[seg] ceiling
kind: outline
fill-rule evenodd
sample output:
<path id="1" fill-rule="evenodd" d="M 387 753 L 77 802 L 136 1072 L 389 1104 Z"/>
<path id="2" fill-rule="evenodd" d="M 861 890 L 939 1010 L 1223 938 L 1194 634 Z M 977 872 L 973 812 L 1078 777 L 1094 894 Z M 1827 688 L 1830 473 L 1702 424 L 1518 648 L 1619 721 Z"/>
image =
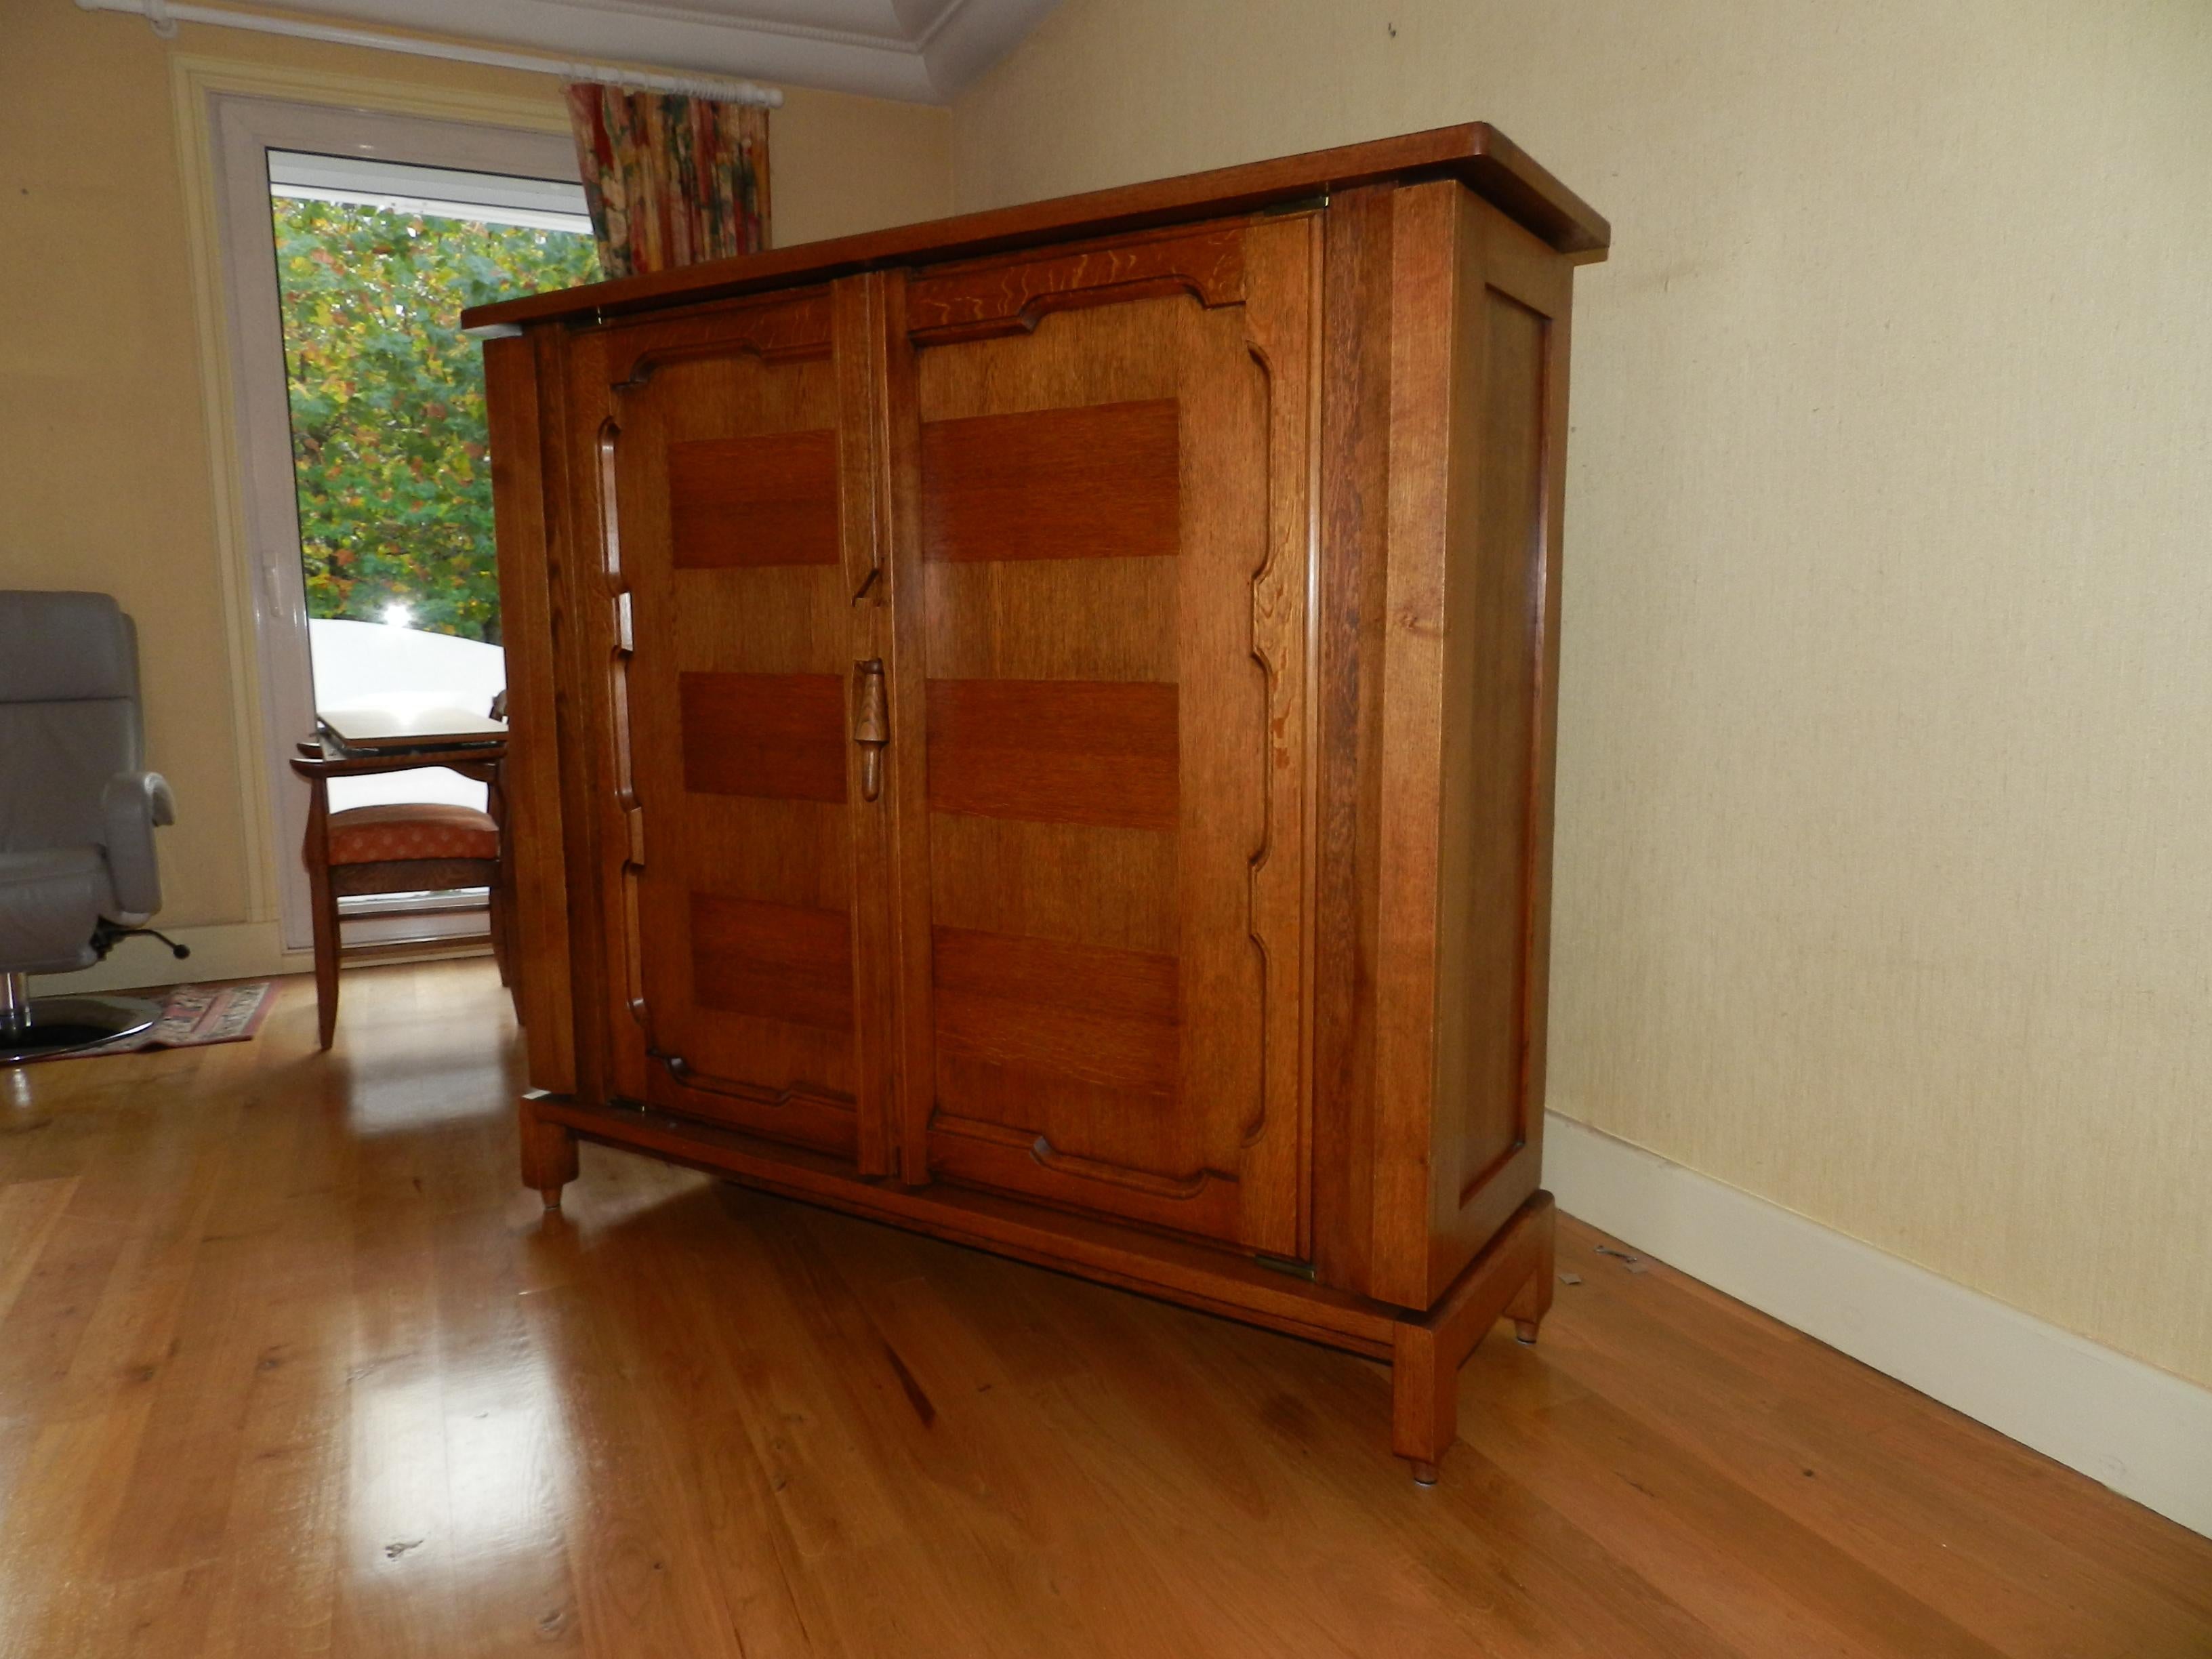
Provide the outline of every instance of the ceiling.
<path id="1" fill-rule="evenodd" d="M 369 24 L 385 24 L 562 55 L 741 76 L 924 102 L 944 103 L 1012 46 L 1051 9 L 1057 0 L 285 0 L 285 9 Z"/>

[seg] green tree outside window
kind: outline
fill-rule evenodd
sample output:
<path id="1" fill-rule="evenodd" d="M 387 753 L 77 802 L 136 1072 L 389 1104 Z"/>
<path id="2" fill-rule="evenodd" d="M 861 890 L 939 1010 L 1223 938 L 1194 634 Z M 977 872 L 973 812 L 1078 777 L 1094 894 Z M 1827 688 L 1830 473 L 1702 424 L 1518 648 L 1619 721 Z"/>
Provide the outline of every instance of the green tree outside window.
<path id="1" fill-rule="evenodd" d="M 303 565 L 310 617 L 381 622 L 393 605 L 404 606 L 412 627 L 497 643 L 500 637 L 483 375 L 478 347 L 457 331 L 459 312 L 471 304 L 596 280 L 600 271 L 591 237 L 284 197 L 273 200 Z"/>

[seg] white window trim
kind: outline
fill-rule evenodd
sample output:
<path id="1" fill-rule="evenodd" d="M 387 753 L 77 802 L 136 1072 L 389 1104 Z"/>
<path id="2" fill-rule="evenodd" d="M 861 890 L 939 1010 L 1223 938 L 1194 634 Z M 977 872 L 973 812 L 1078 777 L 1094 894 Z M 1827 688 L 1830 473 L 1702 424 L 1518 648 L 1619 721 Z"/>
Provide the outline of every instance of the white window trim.
<path id="1" fill-rule="evenodd" d="M 267 156 L 272 195 L 367 205 L 398 212 L 469 219 L 481 222 L 556 230 L 586 237 L 592 234 L 582 185 L 569 182 L 428 167 L 366 155 L 337 155 L 270 149 Z"/>

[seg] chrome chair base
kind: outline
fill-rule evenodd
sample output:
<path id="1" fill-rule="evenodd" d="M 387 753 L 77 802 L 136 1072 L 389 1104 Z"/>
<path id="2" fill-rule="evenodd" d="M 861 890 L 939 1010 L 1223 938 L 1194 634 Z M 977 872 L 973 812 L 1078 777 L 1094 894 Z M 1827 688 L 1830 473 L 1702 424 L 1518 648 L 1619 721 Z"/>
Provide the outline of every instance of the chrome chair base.
<path id="1" fill-rule="evenodd" d="M 31 999 L 21 995 L 21 975 L 5 975 L 11 983 L 0 988 L 0 1066 L 90 1048 L 149 1030 L 162 1013 L 161 1006 L 139 999 L 114 996 L 58 995 Z"/>

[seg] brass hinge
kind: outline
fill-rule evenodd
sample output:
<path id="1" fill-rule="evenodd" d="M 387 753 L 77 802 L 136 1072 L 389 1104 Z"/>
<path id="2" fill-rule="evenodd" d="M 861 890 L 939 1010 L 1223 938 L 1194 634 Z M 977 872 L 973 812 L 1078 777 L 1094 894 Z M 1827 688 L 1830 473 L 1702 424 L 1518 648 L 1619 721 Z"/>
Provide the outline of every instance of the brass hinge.
<path id="1" fill-rule="evenodd" d="M 1314 1264 L 1265 1254 L 1256 1254 L 1251 1258 L 1256 1264 L 1267 1269 L 1310 1282 L 1316 1280 L 1316 1269 Z"/>

